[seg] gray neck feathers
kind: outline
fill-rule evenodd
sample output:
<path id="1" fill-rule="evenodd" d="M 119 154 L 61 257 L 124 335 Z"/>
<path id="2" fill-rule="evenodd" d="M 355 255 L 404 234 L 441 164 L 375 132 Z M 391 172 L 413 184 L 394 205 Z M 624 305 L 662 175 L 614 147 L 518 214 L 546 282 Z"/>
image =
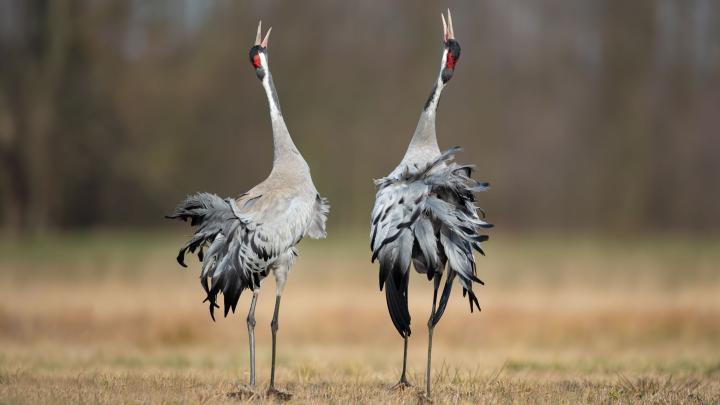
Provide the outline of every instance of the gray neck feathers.
<path id="1" fill-rule="evenodd" d="M 267 96 L 270 112 L 273 135 L 274 152 L 273 161 L 273 172 L 287 170 L 307 169 L 307 165 L 293 142 L 281 112 L 279 100 L 269 68 L 266 68 L 266 75 L 262 80 L 262 84 Z"/>
<path id="2" fill-rule="evenodd" d="M 444 85 L 439 75 L 437 80 L 429 97 L 425 104 L 412 139 L 403 160 L 404 163 L 418 163 L 412 161 L 423 160 L 427 158 L 432 159 L 440 153 L 437 141 L 435 123 L 437 107 Z"/>

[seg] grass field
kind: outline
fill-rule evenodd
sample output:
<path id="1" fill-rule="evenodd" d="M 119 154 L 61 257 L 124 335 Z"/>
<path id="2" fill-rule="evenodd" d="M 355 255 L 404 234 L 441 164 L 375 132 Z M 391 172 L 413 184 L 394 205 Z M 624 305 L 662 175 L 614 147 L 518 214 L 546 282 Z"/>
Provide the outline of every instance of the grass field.
<path id="1" fill-rule="evenodd" d="M 610 403 L 720 403 L 720 243 L 714 240 L 691 240 L 680 238 L 608 240 L 579 236 L 570 238 L 530 236 L 522 239 L 499 235 L 487 244 L 488 257 L 480 259 L 480 277 L 487 283 L 478 293 L 484 311 L 470 315 L 467 302 L 456 291 L 434 337 L 434 398 L 436 403 Z M 179 232 L 172 235 L 131 233 L 62 235 L 31 242 L 4 241 L 0 250 L 0 403 L 237 403 L 225 395 L 247 382 L 248 373 L 245 315 L 249 296 L 242 296 L 238 314 L 210 321 L 194 258 L 184 271 L 173 261 L 181 240 Z M 370 263 L 365 236 L 332 235 L 331 240 L 303 242 L 299 260 L 290 277 L 281 308 L 277 378 L 281 389 L 292 392 L 299 403 L 418 403 L 417 390 L 394 393 L 387 389 L 398 380 L 403 344 L 387 316 L 384 298 L 377 289 L 377 269 Z M 426 323 L 431 301 L 430 284 L 418 275 L 411 279 L 410 303 L 414 326 L 409 351 L 410 381 L 422 388 L 427 339 Z M 270 363 L 270 322 L 274 291 L 271 280 L 260 297 L 257 315 L 258 369 L 260 385 L 268 384 Z"/>

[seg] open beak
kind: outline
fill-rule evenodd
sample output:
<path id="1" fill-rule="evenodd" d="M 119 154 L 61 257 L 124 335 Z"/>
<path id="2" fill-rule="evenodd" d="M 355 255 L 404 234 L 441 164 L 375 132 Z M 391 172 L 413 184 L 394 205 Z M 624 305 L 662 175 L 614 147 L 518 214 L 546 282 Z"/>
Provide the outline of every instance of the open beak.
<path id="1" fill-rule="evenodd" d="M 256 36 L 255 45 L 258 45 L 264 48 L 268 47 L 267 46 L 270 33 L 271 33 L 272 27 L 269 28 L 267 32 L 264 38 L 264 39 L 261 40 L 262 36 L 262 21 L 260 21 L 258 27 Z"/>
<path id="2" fill-rule="evenodd" d="M 447 43 L 449 39 L 455 39 L 452 18 L 451 14 L 449 9 L 447 9 L 448 14 L 447 23 L 443 12 L 441 15 L 443 26 L 443 38 L 445 43 Z"/>

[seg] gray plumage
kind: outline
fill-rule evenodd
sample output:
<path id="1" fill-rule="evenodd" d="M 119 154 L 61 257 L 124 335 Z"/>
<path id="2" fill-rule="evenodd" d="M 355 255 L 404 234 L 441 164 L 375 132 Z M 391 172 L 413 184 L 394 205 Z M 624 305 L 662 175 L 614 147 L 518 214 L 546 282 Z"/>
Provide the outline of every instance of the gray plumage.
<path id="1" fill-rule="evenodd" d="M 439 73 L 424 107 L 411 141 L 401 163 L 386 177 L 375 181 L 378 189 L 371 218 L 370 246 L 372 251 L 372 261 L 379 260 L 379 286 L 385 293 L 389 313 L 394 326 L 405 341 L 405 353 L 399 387 L 407 386 L 406 371 L 408 337 L 411 333 L 408 305 L 408 289 L 410 265 L 433 281 L 434 289 L 432 312 L 428 321 L 429 335 L 426 395 L 430 396 L 430 365 L 433 329 L 444 313 L 455 279 L 462 286 L 463 295 L 468 297 L 471 313 L 474 308 L 480 309 L 478 298 L 473 290 L 473 283 L 484 284 L 477 276 L 474 250 L 484 255 L 482 244 L 489 238 L 481 232 L 493 226 L 484 220 L 484 212 L 476 206 L 475 193 L 486 190 L 490 185 L 472 179 L 473 166 L 454 163 L 454 155 L 461 150 L 458 146 L 441 153 L 438 146 L 435 125 L 437 106 L 443 89 L 453 76 L 455 67 L 460 55 L 460 47 L 454 36 L 451 17 L 448 10 L 448 25 L 443 17 L 444 46 Z M 442 275 L 446 274 L 444 287 L 438 305 L 437 296 Z"/>
<path id="2" fill-rule="evenodd" d="M 483 254 L 482 245 L 488 236 L 478 234 L 484 228 L 493 227 L 478 216 L 474 193 L 486 190 L 489 184 L 471 179 L 472 167 L 451 162 L 454 156 L 460 149 L 453 147 L 419 169 L 417 165 L 403 167 L 389 176 L 376 181 L 378 191 L 372 215 L 371 240 L 372 260 L 378 259 L 380 264 L 379 281 L 381 291 L 390 277 L 397 291 L 386 289 L 389 311 L 395 327 L 402 336 L 410 335 L 410 321 L 406 301 L 407 290 L 406 275 L 412 262 L 416 270 L 431 279 L 437 274 L 442 274 L 446 265 L 453 279 L 456 274 L 464 292 L 468 294 L 471 310 L 480 305 L 472 288 L 472 282 L 482 283 L 477 277 L 473 249 Z M 439 311 L 435 315 L 433 323 L 438 323 L 448 299 L 441 299 Z M 398 307 L 395 294 L 401 295 L 405 304 Z"/>
<path id="3" fill-rule="evenodd" d="M 214 194 L 202 193 L 190 196 L 180 204 L 169 218 L 190 219 L 192 225 L 197 227 L 195 234 L 179 253 L 178 262 L 185 267 L 183 259 L 186 251 L 197 252 L 202 263 L 201 283 L 207 294 L 211 314 L 213 318 L 217 295 L 222 292 L 225 297 L 225 316 L 229 310 L 234 311 L 241 292 L 247 288 L 254 290 L 271 270 L 288 271 L 297 253 L 293 248 L 305 235 L 314 238 L 325 238 L 325 223 L 329 207 L 326 199 L 320 197 L 311 179 L 309 167 L 293 143 L 282 116 L 274 101 L 277 97 L 271 78 L 271 73 L 267 70 L 263 84 L 267 91 L 270 104 L 274 146 L 273 170 L 267 179 L 236 199 L 222 199 Z M 206 247 L 208 254 L 202 255 Z"/>
<path id="4" fill-rule="evenodd" d="M 222 198 L 210 193 L 200 193 L 187 197 L 168 218 L 186 220 L 196 228 L 194 235 L 180 250 L 177 260 L 183 267 L 186 252 L 196 253 L 202 264 L 200 275 L 201 284 L 206 293 L 211 317 L 215 320 L 214 310 L 219 307 L 217 302 L 219 293 L 224 296 L 224 316 L 235 310 L 241 293 L 247 288 L 254 292 L 247 321 L 250 339 L 251 387 L 255 385 L 254 360 L 254 309 L 262 280 L 272 272 L 276 280 L 276 305 L 272 323 L 273 343 L 273 358 L 270 387 L 270 392 L 274 392 L 275 347 L 280 299 L 289 271 L 297 254 L 296 246 L 303 237 L 322 238 L 326 236 L 325 225 L 329 209 L 328 201 L 319 195 L 313 183 L 308 165 L 293 142 L 280 110 L 279 101 L 268 65 L 266 48 L 269 31 L 264 40 L 260 41 L 261 27 L 259 26 L 255 45 L 250 49 L 250 59 L 265 91 L 269 106 L 273 138 L 273 166 L 268 178 L 237 198 Z"/>
<path id="5" fill-rule="evenodd" d="M 215 194 L 201 193 L 190 196 L 178 206 L 173 214 L 167 217 L 189 220 L 197 229 L 194 235 L 180 250 L 177 260 L 183 267 L 185 252 L 197 253 L 202 265 L 200 279 L 207 296 L 210 313 L 213 319 L 219 293 L 224 294 L 224 316 L 232 309 L 234 313 L 241 292 L 246 289 L 254 290 L 260 286 L 260 281 L 279 265 L 289 268 L 298 252 L 293 248 L 305 236 L 316 238 L 325 237 L 325 222 L 329 208 L 328 202 L 306 184 L 295 183 L 288 187 L 272 187 L 279 180 L 271 175 L 267 180 L 236 199 L 222 199 Z"/>

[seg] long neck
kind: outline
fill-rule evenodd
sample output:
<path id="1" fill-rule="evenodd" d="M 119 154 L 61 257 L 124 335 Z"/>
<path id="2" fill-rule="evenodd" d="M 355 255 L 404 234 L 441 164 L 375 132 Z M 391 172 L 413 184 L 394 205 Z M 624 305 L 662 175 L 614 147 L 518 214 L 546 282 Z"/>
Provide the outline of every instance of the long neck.
<path id="1" fill-rule="evenodd" d="M 273 160 L 273 171 L 283 168 L 292 166 L 298 164 L 298 159 L 304 163 L 304 162 L 297 148 L 293 142 L 281 112 L 279 101 L 269 68 L 266 68 L 266 73 L 262 80 L 262 84 L 267 96 L 270 112 L 273 136 L 274 151 Z"/>
<path id="2" fill-rule="evenodd" d="M 435 121 L 438 103 L 443 89 L 445 85 L 442 79 L 442 70 L 444 66 L 447 50 L 444 50 L 442 60 L 440 72 L 437 77 L 431 93 L 424 106 L 417 126 L 405 156 L 404 160 L 409 159 L 416 155 L 421 154 L 426 155 L 428 154 L 439 153 L 439 149 L 436 136 Z"/>

